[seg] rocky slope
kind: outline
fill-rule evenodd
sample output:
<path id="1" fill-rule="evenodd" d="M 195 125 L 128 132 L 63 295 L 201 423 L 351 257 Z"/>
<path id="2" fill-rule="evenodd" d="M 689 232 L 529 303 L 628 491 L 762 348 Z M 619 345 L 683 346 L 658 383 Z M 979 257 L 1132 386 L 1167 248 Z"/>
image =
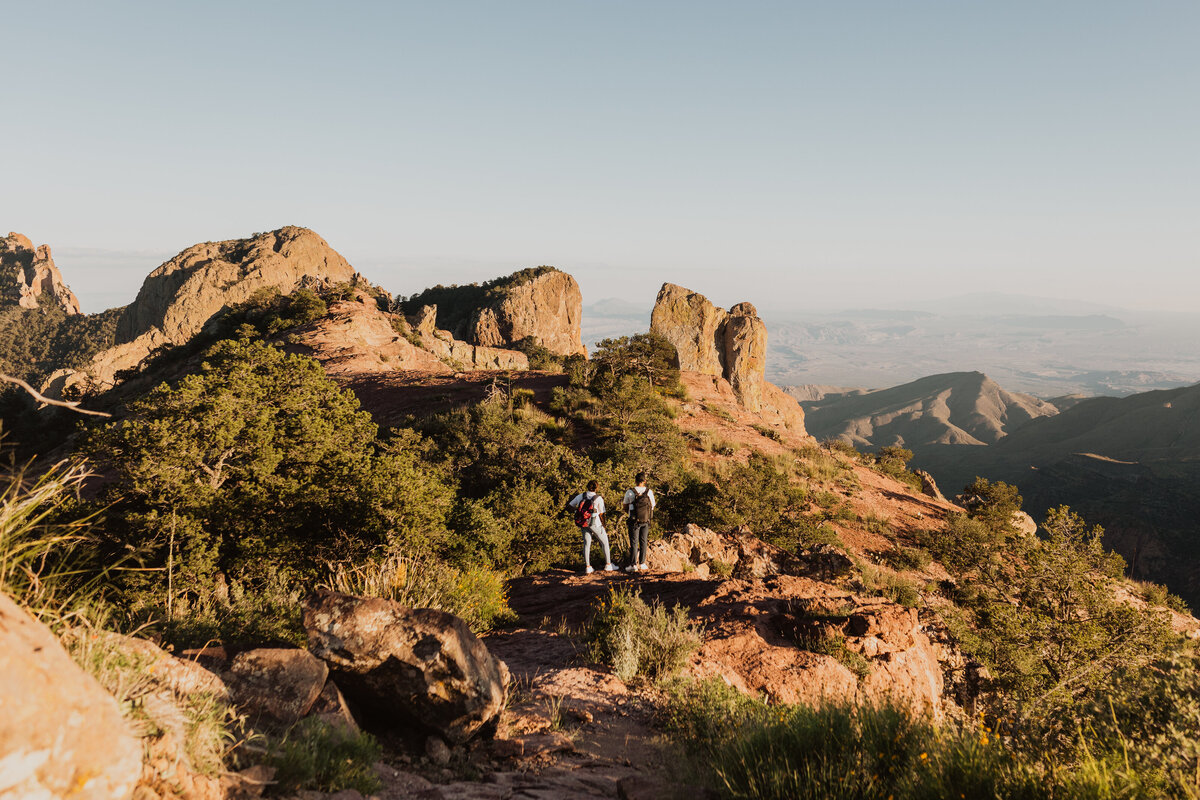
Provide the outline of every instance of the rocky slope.
<path id="1" fill-rule="evenodd" d="M 61 274 L 55 265 L 48 245 L 43 244 L 35 248 L 28 238 L 18 233 L 11 233 L 6 237 L 0 238 L 0 305 L 13 304 L 21 308 L 34 309 L 41 307 L 57 307 L 69 315 L 81 314 L 77 299 L 64 282 Z"/>
<path id="2" fill-rule="evenodd" d="M 830 394 L 803 403 L 810 432 L 819 439 L 841 438 L 861 448 L 874 449 L 891 444 L 910 448 L 936 444 L 992 444 L 1031 420 L 1059 413 L 1053 405 L 1028 395 L 1008 392 L 981 372 L 960 372 L 929 376 L 900 386 L 873 391 Z M 802 395 L 812 395 L 800 387 Z"/>
<path id="3" fill-rule="evenodd" d="M 675 284 L 665 283 L 660 290 L 651 316 L 651 331 L 664 337 L 676 347 L 680 369 L 727 379 L 743 405 L 752 412 L 759 411 L 764 401 L 767 329 L 751 303 L 739 303 L 727 311 L 716 307 L 703 296 Z"/>

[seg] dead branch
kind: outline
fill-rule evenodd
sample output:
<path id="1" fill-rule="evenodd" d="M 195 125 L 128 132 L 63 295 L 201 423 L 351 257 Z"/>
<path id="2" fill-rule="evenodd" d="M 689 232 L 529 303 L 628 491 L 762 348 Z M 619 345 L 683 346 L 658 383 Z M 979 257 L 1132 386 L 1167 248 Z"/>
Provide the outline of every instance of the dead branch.
<path id="1" fill-rule="evenodd" d="M 78 413 L 103 417 L 111 417 L 111 413 L 80 408 L 78 401 L 67 401 L 51 399 L 44 396 L 25 381 L 0 372 L 0 380 L 17 385 L 30 395 L 43 406 L 49 405 L 67 408 Z"/>

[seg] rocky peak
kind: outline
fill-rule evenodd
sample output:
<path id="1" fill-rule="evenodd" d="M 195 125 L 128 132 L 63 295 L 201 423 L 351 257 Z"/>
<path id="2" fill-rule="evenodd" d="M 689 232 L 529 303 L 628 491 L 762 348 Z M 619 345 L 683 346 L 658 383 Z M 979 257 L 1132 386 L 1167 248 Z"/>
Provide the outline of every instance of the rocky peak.
<path id="1" fill-rule="evenodd" d="M 539 267 L 518 272 L 483 284 L 430 288 L 406 301 L 401 306 L 416 329 L 427 331 L 445 329 L 455 338 L 474 345 L 492 348 L 508 348 L 526 338 L 532 337 L 549 350 L 560 355 L 587 354 L 581 340 L 582 297 L 578 282 L 571 276 L 552 267 Z"/>
<path id="2" fill-rule="evenodd" d="M 763 404 L 767 331 L 754 306 L 747 302 L 736 304 L 727 311 L 716 307 L 704 296 L 677 285 L 665 283 L 660 290 L 652 313 L 651 331 L 665 337 L 677 347 L 680 369 L 728 379 L 741 403 L 750 411 L 759 411 Z"/>
<path id="3" fill-rule="evenodd" d="M 0 303 L 13 303 L 22 308 L 35 309 L 47 304 L 61 308 L 68 316 L 81 314 L 77 298 L 65 284 L 59 271 L 55 265 L 48 245 L 34 246 L 30 239 L 18 233 L 11 233 L 6 237 L 0 238 Z"/>
<path id="4" fill-rule="evenodd" d="M 299 227 L 290 226 L 244 239 L 202 243 L 188 248 L 150 273 L 134 301 L 126 310 L 118 324 L 117 343 L 129 342 L 154 331 L 168 344 L 181 344 L 199 333 L 210 320 L 225 308 L 247 300 L 259 289 L 274 288 L 284 295 L 304 286 L 345 282 L 353 279 L 356 271 L 314 231 Z"/>
<path id="5" fill-rule="evenodd" d="M 116 373 L 138 367 L 153 351 L 166 346 L 179 346 L 189 341 L 226 308 L 246 301 L 260 289 L 275 289 L 284 294 L 303 288 L 353 281 L 356 273 L 346 260 L 312 230 L 291 226 L 245 239 L 201 243 L 187 249 L 154 270 L 144 282 L 135 301 L 127 307 L 117 324 L 116 346 L 97 355 L 89 365 L 77 372 L 61 372 L 52 377 L 46 389 L 55 393 L 83 385 L 102 389 L 116 384 Z"/>

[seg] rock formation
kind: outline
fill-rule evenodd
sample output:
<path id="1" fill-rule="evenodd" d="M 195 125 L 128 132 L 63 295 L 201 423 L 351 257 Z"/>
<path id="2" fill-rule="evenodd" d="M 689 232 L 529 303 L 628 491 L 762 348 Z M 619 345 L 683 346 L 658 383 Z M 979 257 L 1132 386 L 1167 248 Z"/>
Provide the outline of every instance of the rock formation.
<path id="1" fill-rule="evenodd" d="M 448 338 L 458 339 L 473 345 L 494 348 L 509 348 L 524 339 L 532 338 L 557 355 L 587 354 L 581 338 L 582 298 L 578 284 L 572 276 L 550 267 L 538 267 L 479 285 L 436 287 L 425 290 L 402 304 L 411 324 L 422 334 L 440 329 L 448 331 Z"/>
<path id="2" fill-rule="evenodd" d="M 765 361 L 767 338 L 766 327 L 751 303 L 739 303 L 727 311 L 716 307 L 703 296 L 678 285 L 665 283 L 658 294 L 651 318 L 651 331 L 667 338 L 677 349 L 680 369 L 723 378 L 729 381 L 741 403 L 750 411 L 757 412 L 762 409 L 765 391 Z"/>
<path id="3" fill-rule="evenodd" d="M 293 725 L 310 712 L 325 686 L 329 671 L 327 665 L 306 650 L 278 648 L 260 648 L 239 653 L 230 664 L 226 681 L 238 706 L 255 721 L 266 720 L 285 727 Z"/>
<path id="4" fill-rule="evenodd" d="M 142 771 L 142 747 L 129 731 L 116 702 L 96 681 L 77 666 L 50 630 L 27 614 L 6 595 L 0 594 L 0 743 L 0 796 L 16 798 L 95 798 L 99 800 L 123 800 L 130 795 Z"/>
<path id="5" fill-rule="evenodd" d="M 29 238 L 17 233 L 11 233 L 6 237 L 0 239 L 0 303 L 14 303 L 21 308 L 34 309 L 46 306 L 56 306 L 69 315 L 81 314 L 77 298 L 65 284 L 52 259 L 49 246 L 43 244 L 35 248 Z"/>
<path id="6" fill-rule="evenodd" d="M 394 602 L 376 598 L 365 599 L 321 590 L 305 608 L 304 621 L 310 652 L 325 661 L 349 701 L 378 720 L 416 723 L 434 731 L 453 744 L 465 742 L 498 717 L 507 696 L 508 671 L 458 617 L 432 609 L 411 609 Z"/>
<path id="7" fill-rule="evenodd" d="M 302 287 L 353 281 L 354 269 L 318 235 L 305 228 L 287 227 L 247 239 L 202 243 L 189 248 L 154 270 L 146 279 L 135 301 L 127 307 L 117 325 L 117 345 L 97 355 L 83 371 L 53 375 L 46 390 L 57 393 L 74 386 L 89 385 L 103 389 L 115 384 L 117 372 L 135 368 L 157 348 L 185 344 L 225 308 L 245 301 L 260 289 L 271 288 L 286 294 Z"/>
<path id="8" fill-rule="evenodd" d="M 536 338 L 542 346 L 559 355 L 586 354 L 581 338 L 582 298 L 578 284 L 571 275 L 555 270 L 544 273 L 527 282 L 509 288 L 499 303 L 479 310 L 472 321 L 473 344 L 501 348 L 512 345 L 528 337 Z"/>

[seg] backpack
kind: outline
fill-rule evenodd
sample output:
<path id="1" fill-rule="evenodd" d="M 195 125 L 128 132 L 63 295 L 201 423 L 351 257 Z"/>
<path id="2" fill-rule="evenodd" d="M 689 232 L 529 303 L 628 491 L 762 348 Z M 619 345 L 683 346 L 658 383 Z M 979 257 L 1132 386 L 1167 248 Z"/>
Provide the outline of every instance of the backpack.
<path id="1" fill-rule="evenodd" d="M 593 513 L 593 509 L 595 497 L 589 498 L 583 493 L 579 503 L 575 510 L 574 520 L 576 525 L 581 528 L 586 528 L 590 527 Z"/>
<path id="2" fill-rule="evenodd" d="M 649 489 L 639 495 L 634 488 L 635 497 L 630 506 L 631 516 L 634 521 L 640 524 L 650 522 L 653 508 L 649 494 Z"/>

